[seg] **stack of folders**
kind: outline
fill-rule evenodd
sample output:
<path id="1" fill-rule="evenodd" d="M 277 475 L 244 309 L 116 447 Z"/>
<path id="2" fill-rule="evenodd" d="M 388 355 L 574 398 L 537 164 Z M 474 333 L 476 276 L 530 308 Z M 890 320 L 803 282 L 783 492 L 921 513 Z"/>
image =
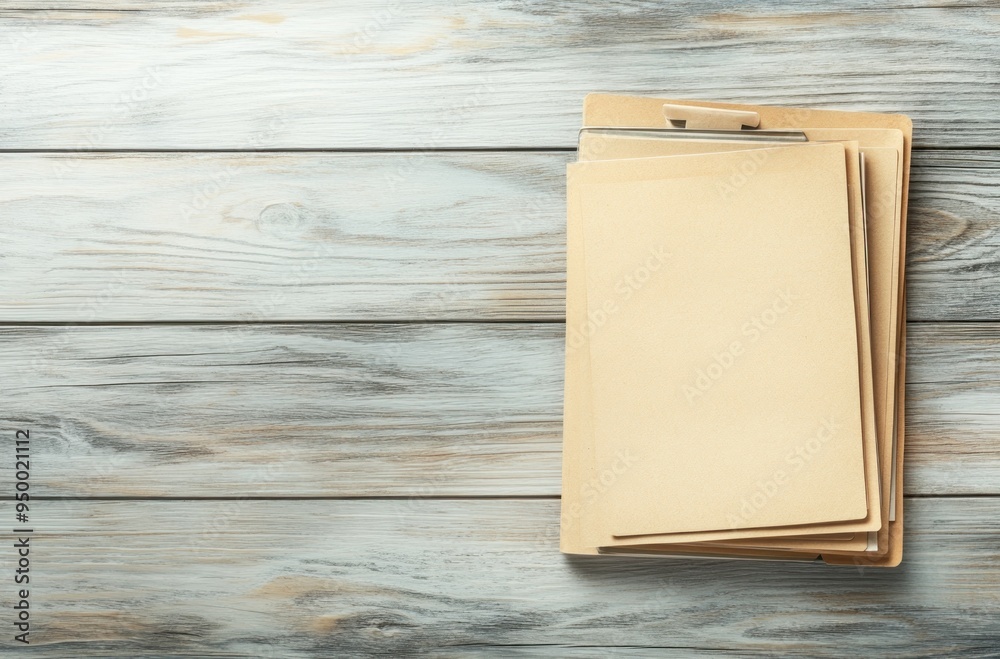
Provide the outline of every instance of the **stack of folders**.
<path id="1" fill-rule="evenodd" d="M 892 567 L 901 562 L 903 526 L 904 241 L 912 123 L 906 116 L 728 104 L 597 94 L 586 97 L 578 160 L 568 166 L 568 285 L 561 548 L 565 553 L 692 556 L 824 561 L 831 564 Z"/>

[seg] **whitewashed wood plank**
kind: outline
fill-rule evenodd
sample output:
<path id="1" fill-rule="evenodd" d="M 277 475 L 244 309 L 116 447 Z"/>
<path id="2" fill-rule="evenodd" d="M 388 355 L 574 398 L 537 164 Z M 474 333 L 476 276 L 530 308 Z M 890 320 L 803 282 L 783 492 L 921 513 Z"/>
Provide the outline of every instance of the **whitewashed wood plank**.
<path id="1" fill-rule="evenodd" d="M 911 171 L 910 208 L 908 227 L 907 286 L 908 317 L 912 319 L 947 319 L 951 320 L 1000 319 L 1000 225 L 1000 151 L 937 151 L 931 153 L 915 152 Z"/>
<path id="2" fill-rule="evenodd" d="M 370 154 L 202 154 L 0 155 L 0 256 L 0 321 L 41 322 L 232 320 L 506 319 L 557 320 L 564 318 L 564 166 L 573 153 Z M 921 151 L 915 153 L 910 217 L 909 316 L 916 320 L 1000 319 L 1000 260 L 1000 194 L 994 184 L 1000 171 L 1000 151 Z"/>
<path id="3" fill-rule="evenodd" d="M 996 440 L 1000 433 L 1000 332 L 1000 324 L 957 323 L 908 325 L 907 365 L 906 491 L 910 493 L 945 494 L 950 490 L 943 483 L 954 484 L 966 477 L 979 482 L 978 486 L 957 489 L 968 492 L 981 488 L 982 492 L 996 493 L 997 489 L 985 483 L 990 482 L 1000 484 L 1000 446 Z"/>
<path id="4" fill-rule="evenodd" d="M 123 320 L 275 320 L 483 318 L 562 318 L 565 286 L 564 165 L 572 154 L 514 154 L 276 155 L 160 154 L 75 157 L 10 154 L 0 157 L 0 206 L 6 221 L 0 231 L 4 268 L 0 297 L 0 320 L 110 321 Z"/>
<path id="5" fill-rule="evenodd" d="M 722 1 L 663 5 L 657 2 L 615 3 L 576 1 L 544 4 L 503 2 L 408 0 L 289 0 L 278 5 L 262 0 L 219 0 L 207 2 L 128 2 L 123 8 L 108 0 L 63 5 L 35 0 L 0 13 L 5 67 L 0 108 L 0 145 L 7 148 L 166 148 L 538 146 L 573 146 L 583 96 L 589 91 L 617 91 L 754 102 L 911 113 L 917 124 L 917 141 L 922 144 L 997 145 L 995 102 L 1000 84 L 1000 10 L 989 2 L 945 6 L 933 1 L 885 4 L 861 0 L 752 6 Z"/>
<path id="6" fill-rule="evenodd" d="M 559 494 L 563 325 L 397 325 L 0 328 L 0 366 L 13 376 L 5 381 L 6 423 L 29 428 L 38 441 L 36 488 L 39 493 L 64 496 L 363 496 L 445 494 Z M 0 461 L 0 473 L 13 478 L 12 464 Z"/>
<path id="7" fill-rule="evenodd" d="M 278 325 L 1 328 L 0 369 L 4 372 L 2 417 L 6 428 L 27 428 L 37 437 L 35 487 L 40 495 L 77 497 L 368 496 L 558 495 L 560 490 L 563 336 L 562 324 L 383 324 L 375 325 Z M 1000 494 L 1000 381 L 1000 324 L 915 324 L 909 328 L 907 463 L 906 492 L 916 494 Z M 13 481 L 12 463 L 0 461 L 0 480 Z"/>
<path id="8" fill-rule="evenodd" d="M 567 558 L 557 552 L 558 502 L 531 500 L 455 501 L 227 501 L 36 502 L 31 556 L 32 649 L 40 656 L 135 656 L 147 653 L 208 656 L 372 656 L 433 652 L 453 656 L 468 650 L 502 654 L 514 645 L 523 653 L 563 654 L 564 646 L 602 656 L 615 649 L 628 657 L 662 648 L 674 650 L 723 649 L 746 654 L 816 656 L 993 656 L 1000 647 L 1000 499 L 917 499 L 908 501 L 906 550 L 902 567 L 884 571 L 808 564 L 625 558 Z M 5 531 L 0 569 L 13 573 L 13 536 Z M 9 630 L 13 610 L 5 604 L 0 618 Z M 9 634 L 0 643 L 11 647 Z"/>

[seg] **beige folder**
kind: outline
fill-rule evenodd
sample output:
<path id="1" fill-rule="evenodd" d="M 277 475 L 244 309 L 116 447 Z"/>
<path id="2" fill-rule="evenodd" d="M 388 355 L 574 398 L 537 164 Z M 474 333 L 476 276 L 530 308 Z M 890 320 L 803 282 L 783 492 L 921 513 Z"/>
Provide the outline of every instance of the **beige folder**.
<path id="1" fill-rule="evenodd" d="M 872 319 L 873 375 L 875 386 L 875 414 L 878 426 L 883 525 L 879 531 L 874 546 L 864 550 L 866 556 L 885 555 L 889 550 L 889 521 L 891 517 L 891 490 L 894 446 L 893 431 L 895 416 L 895 356 L 899 342 L 897 318 L 900 306 L 898 297 L 900 207 L 903 141 L 901 131 L 894 129 L 804 129 L 805 133 L 812 139 L 858 138 L 861 144 L 866 166 L 867 226 L 870 294 Z M 793 547 L 779 539 L 763 539 L 759 542 L 748 540 L 740 544 L 751 546 L 822 551 L 827 554 L 856 552 L 844 543 L 829 543 L 821 539 L 795 543 Z"/>
<path id="2" fill-rule="evenodd" d="M 686 141 L 621 138 L 614 136 L 585 134 L 581 137 L 580 160 L 592 159 L 598 154 L 607 159 L 632 155 L 650 156 L 665 152 L 674 154 L 708 152 L 721 149 L 737 150 L 747 142 Z M 865 380 L 863 394 L 866 404 L 864 408 L 867 419 L 867 484 L 874 508 L 878 508 L 878 475 L 876 468 L 874 430 L 871 417 L 873 413 L 871 385 L 870 380 Z M 774 539 L 774 543 L 784 542 L 796 550 L 810 550 L 819 545 L 830 547 L 823 540 L 834 538 L 841 541 L 836 546 L 836 551 L 862 551 L 869 547 L 868 535 L 862 533 L 825 536 L 818 540 L 802 539 Z M 860 207 L 860 186 L 857 148 L 856 143 L 845 143 L 845 149 L 848 153 L 849 189 L 855 204 Z M 858 327 L 859 341 L 864 341 L 864 360 L 860 367 L 866 375 L 869 370 L 868 311 L 858 315 L 861 322 Z M 731 176 L 715 185 L 722 194 L 732 194 L 747 170 L 742 166 L 738 180 Z M 807 527 L 810 532 L 825 531 L 848 528 L 850 524 L 842 524 Z M 866 309 L 867 304 L 863 297 L 866 290 L 862 281 L 855 284 L 860 297 L 856 302 Z M 786 534 L 802 531 L 788 527 L 764 531 L 769 534 Z M 854 246 L 859 252 L 863 251 L 863 232 L 856 232 Z M 696 538 L 691 534 L 673 536 L 675 540 L 689 542 L 705 536 L 701 535 Z M 879 522 L 876 515 L 865 520 L 866 528 L 872 528 Z M 746 537 L 746 532 L 724 531 L 725 537 Z M 756 169 L 757 161 L 748 157 L 739 165 L 752 164 Z M 859 209 L 854 207 L 852 217 L 860 215 Z M 659 534 L 657 540 L 666 540 L 667 536 Z M 716 532 L 715 537 L 722 538 L 723 532 Z M 852 528 L 861 528 L 856 523 Z"/>
<path id="3" fill-rule="evenodd" d="M 613 312 L 613 321 L 591 335 L 596 466 L 631 460 L 637 463 L 619 473 L 611 496 L 596 497 L 592 521 L 608 515 L 614 538 L 603 537 L 599 521 L 586 541 L 610 545 L 625 537 L 700 532 L 715 537 L 752 536 L 755 531 L 712 531 L 744 526 L 766 534 L 773 527 L 867 518 L 878 528 L 879 514 L 867 508 L 861 425 L 857 333 L 843 145 L 828 145 L 763 150 L 755 155 L 760 169 L 733 197 L 718 193 L 719 176 L 746 161 L 747 153 L 572 165 L 571 188 L 578 183 L 582 198 L 570 197 L 570 214 L 584 213 L 589 319 Z M 678 246 L 677 277 L 671 272 L 630 289 L 628 263 L 641 263 L 650 238 L 663 232 L 669 243 Z M 747 365 L 717 384 L 710 401 L 688 395 L 698 384 L 681 382 L 698 371 L 697 355 L 717 355 L 720 346 L 733 348 L 714 367 L 739 359 Z M 692 220 L 682 225 L 657 215 L 655 199 L 666 194 L 678 217 Z M 849 431 L 828 437 L 820 423 L 843 418 Z M 759 485 L 768 499 L 739 521 L 741 501 L 760 499 Z M 673 376 L 672 398 L 663 398 L 663 371 L 684 364 Z M 770 301 L 760 298 L 766 284 L 793 282 Z M 747 333 L 747 351 L 726 340 L 743 324 Z M 786 322 L 754 326 L 754 308 L 766 318 L 784 314 Z M 656 350 L 641 350 L 648 326 L 656 328 Z M 808 476 L 786 477 L 781 468 L 799 467 L 804 454 Z M 717 463 L 693 458 L 700 454 L 730 461 L 728 473 Z M 613 310 L 607 304 L 626 295 L 635 302 Z M 735 208 L 748 222 L 723 224 Z M 632 227 L 616 226 L 606 218 L 628 217 Z M 647 170 L 647 181 L 635 182 L 636 170 Z M 836 249 L 840 268 L 826 267 Z M 678 305 L 649 303 L 650 299 L 676 300 Z M 777 203 L 769 190 L 788 191 Z M 705 464 L 706 473 L 691 471 L 694 464 Z M 822 447 L 822 452 L 803 451 L 801 446 Z M 836 413 L 817 414 L 817 404 Z M 798 426 L 789 409 L 800 411 Z M 726 295 L 723 305 L 711 293 Z M 839 175 L 839 189 L 828 182 Z M 664 438 L 675 440 L 664 452 Z M 740 426 L 755 419 L 755 427 Z"/>
<path id="4" fill-rule="evenodd" d="M 886 413 L 886 406 L 893 407 L 886 388 L 892 386 L 894 378 L 887 377 L 887 356 L 895 349 L 895 336 L 889 336 L 889 328 L 895 329 L 896 279 L 895 261 L 898 257 L 899 201 L 902 172 L 901 164 L 903 144 L 902 133 L 896 129 L 802 129 L 806 138 L 814 141 L 847 138 L 859 138 L 866 165 L 866 233 L 872 321 L 873 369 L 875 384 L 875 418 L 878 423 L 880 483 L 889 484 L 892 464 L 892 415 Z M 648 132 L 594 129 L 582 131 L 579 146 L 580 160 L 631 158 L 767 148 L 779 143 L 741 140 L 732 137 L 710 139 L 679 139 L 674 134 L 668 139 Z M 885 554 L 888 548 L 889 493 L 887 486 L 881 496 L 883 525 L 873 543 L 868 534 L 831 534 L 805 537 L 763 538 L 729 542 L 725 545 L 834 553 L 865 553 L 869 555 Z"/>
<path id="5" fill-rule="evenodd" d="M 770 129 L 806 125 L 849 127 L 828 129 L 802 129 L 814 139 L 842 139 L 846 136 L 857 138 L 865 147 L 892 147 L 902 165 L 897 171 L 897 187 L 889 191 L 870 180 L 869 191 L 875 192 L 869 205 L 873 211 L 874 230 L 884 232 L 888 225 L 878 217 L 891 206 L 895 206 L 895 222 L 892 242 L 895 282 L 890 286 L 878 286 L 876 294 L 892 295 L 890 308 L 893 318 L 884 326 L 889 346 L 886 351 L 876 350 L 874 354 L 885 356 L 885 363 L 875 370 L 887 375 L 884 386 L 885 398 L 875 400 L 883 403 L 876 416 L 880 418 L 880 435 L 890 441 L 882 443 L 882 448 L 891 450 L 892 462 L 884 461 L 883 467 L 890 470 L 885 505 L 893 498 L 898 504 L 889 508 L 890 527 L 883 527 L 878 536 L 878 553 L 899 554 L 898 549 L 886 548 L 889 536 L 902 538 L 901 529 L 891 532 L 901 514 L 901 467 L 898 463 L 903 437 L 902 416 L 897 409 L 896 390 L 902 391 L 895 381 L 897 371 L 902 378 L 902 368 L 897 369 L 897 356 L 901 354 L 902 312 L 902 297 L 905 242 L 905 210 L 908 182 L 909 154 L 912 125 L 908 118 L 903 116 L 710 103 L 595 94 L 588 97 L 585 103 L 584 124 L 660 127 L 664 124 L 664 104 L 685 104 L 722 108 L 759 116 L 757 127 Z M 884 315 L 874 315 L 873 320 L 873 340 L 877 338 Z M 870 148 L 867 153 L 870 163 L 875 162 Z"/>
<path id="6" fill-rule="evenodd" d="M 889 493 L 895 503 L 889 510 L 890 522 L 881 535 L 889 535 L 888 550 L 879 545 L 885 556 L 864 559 L 861 564 L 890 566 L 900 563 L 902 545 L 903 364 L 905 325 L 902 296 L 905 241 L 905 227 L 910 145 L 913 124 L 904 116 L 711 103 L 596 94 L 588 97 L 585 104 L 585 124 L 593 126 L 614 126 L 659 127 L 664 125 L 663 118 L 666 104 L 675 104 L 719 108 L 721 114 L 753 115 L 760 129 L 800 128 L 804 126 L 852 129 L 866 151 L 870 167 L 877 158 L 888 158 L 886 154 L 872 156 L 876 147 L 862 135 L 867 131 L 874 135 L 879 132 L 871 129 L 897 129 L 902 135 L 902 154 L 897 145 L 897 194 L 891 202 L 884 198 L 868 199 L 869 213 L 873 218 L 890 206 L 899 220 L 894 225 L 892 242 L 895 253 L 893 259 L 895 284 L 890 286 L 877 285 L 872 297 L 872 332 L 876 345 L 875 355 L 878 389 L 885 394 L 878 397 L 881 441 L 880 452 L 884 457 L 887 439 L 894 456 L 890 466 L 882 459 L 883 474 L 891 466 Z M 596 548 L 582 548 L 577 541 L 579 504 L 564 496 L 563 522 L 564 550 L 582 549 L 591 554 Z M 876 246 L 879 240 L 885 240 L 886 221 L 878 220 L 868 234 L 874 256 L 871 265 L 873 278 L 885 278 L 885 259 L 880 266 L 878 260 L 885 250 Z M 585 375 L 581 359 L 572 364 L 567 360 L 567 443 L 579 429 L 570 413 L 574 404 L 569 395 L 571 387 L 570 378 Z M 858 557 L 826 556 L 827 562 L 858 562 Z M 885 190 L 887 186 L 869 181 L 869 190 Z M 884 323 L 886 305 L 890 310 L 895 322 Z M 564 472 L 575 469 L 571 461 L 564 465 Z M 574 305 L 574 299 L 568 298 L 568 313 Z M 572 258 L 569 266 L 571 280 L 573 267 Z M 828 139 L 849 137 L 842 134 Z M 884 165 L 874 169 L 887 170 Z"/>

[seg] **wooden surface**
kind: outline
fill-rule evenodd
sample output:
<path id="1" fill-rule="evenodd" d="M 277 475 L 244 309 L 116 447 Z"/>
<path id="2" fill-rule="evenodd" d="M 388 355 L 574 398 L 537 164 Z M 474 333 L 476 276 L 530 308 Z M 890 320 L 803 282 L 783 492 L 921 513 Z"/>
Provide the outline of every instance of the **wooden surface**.
<path id="1" fill-rule="evenodd" d="M 686 655 L 703 648 L 762 655 L 841 656 L 866 647 L 869 656 L 995 655 L 995 640 L 1000 634 L 997 541 L 1000 531 L 1000 502 L 995 498 L 912 499 L 906 516 L 912 527 L 904 566 L 891 572 L 801 564 L 561 556 L 557 549 L 558 500 L 438 500 L 418 499 L 372 501 L 50 501 L 38 523 L 47 530 L 37 535 L 35 561 L 46 578 L 35 593 L 53 615 L 44 632 L 52 645 L 39 654 L 131 656 L 148 651 L 205 656 L 337 656 L 382 653 L 392 656 L 434 650 L 451 657 L 466 652 L 564 656 L 574 649 L 582 656 Z"/>
<path id="2" fill-rule="evenodd" d="M 558 496 L 560 488 L 561 418 L 564 325 L 553 323 L 366 324 L 24 327 L 0 328 L 0 360 L 8 369 L 5 413 L 46 438 L 47 446 L 34 477 L 34 487 L 44 496 L 186 497 L 269 496 Z M 915 323 L 908 326 L 907 492 L 913 494 L 1000 495 L 1000 326 L 989 323 Z M 0 477 L 13 480 L 12 463 L 3 463 Z"/>
<path id="3" fill-rule="evenodd" d="M 0 10 L 0 401 L 6 438 L 24 426 L 32 430 L 33 539 L 32 645 L 18 650 L 43 656 L 360 656 L 376 654 L 611 656 L 786 653 L 803 656 L 996 656 L 1000 651 L 1000 192 L 1000 133 L 1000 8 L 995 2 L 805 3 L 512 2 L 177 0 L 25 0 Z M 908 113 L 915 123 L 908 260 L 907 531 L 904 565 L 892 571 L 727 561 L 566 558 L 557 552 L 564 285 L 564 163 L 571 161 L 583 94 L 616 91 Z M 13 536 L 3 532 L 0 560 L 0 648 L 12 650 Z M 12 519 L 13 451 L 0 462 L 0 530 Z"/>
<path id="4" fill-rule="evenodd" d="M 74 0 L 56 5 L 49 0 L 17 0 L 18 9 L 4 12 L 1 25 L 18 60 L 4 70 L 4 93 L 20 102 L 0 105 L 0 139 L 17 148 L 344 148 L 541 147 L 574 145 L 582 98 L 588 91 L 668 92 L 687 97 L 766 103 L 776 101 L 833 108 L 860 107 L 911 114 L 919 127 L 920 145 L 995 146 L 1000 34 L 995 1 L 907 1 L 832 0 L 819 7 L 805 0 L 754 7 L 729 0 L 657 2 L 422 0 L 204 0 Z"/>
<path id="5" fill-rule="evenodd" d="M 168 154 L 0 154 L 0 202 L 5 208 L 4 274 L 18 284 L 0 289 L 0 311 L 7 320 L 30 322 L 373 320 L 562 320 L 565 305 L 564 170 L 576 153 L 567 152 Z M 908 268 L 910 320 L 1000 319 L 1000 270 L 995 262 L 1000 243 L 1000 151 L 964 150 L 919 150 L 913 159 Z"/>

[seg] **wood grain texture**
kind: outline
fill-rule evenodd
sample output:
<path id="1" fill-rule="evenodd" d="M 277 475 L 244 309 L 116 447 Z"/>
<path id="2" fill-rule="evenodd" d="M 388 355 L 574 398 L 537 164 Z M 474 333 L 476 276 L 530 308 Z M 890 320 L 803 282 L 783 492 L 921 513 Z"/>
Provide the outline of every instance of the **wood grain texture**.
<path id="1" fill-rule="evenodd" d="M 36 448 L 35 492 L 49 496 L 213 497 L 224 496 L 370 496 L 559 495 L 560 475 L 564 325 L 555 324 L 251 325 L 216 326 L 32 327 L 0 329 L 0 363 L 4 364 L 5 427 L 30 427 Z M 916 324 L 909 327 L 906 487 L 911 494 L 1000 494 L 1000 380 L 1000 324 Z M 0 481 L 12 481 L 11 463 L 0 463 Z"/>
<path id="2" fill-rule="evenodd" d="M 746 5 L 724 0 L 702 3 L 564 1 L 549 3 L 411 0 L 290 0 L 278 6 L 263 0 L 220 0 L 200 2 L 86 0 L 64 5 L 30 0 L 0 14 L 5 67 L 0 108 L 0 143 L 5 148 L 52 149 L 443 147 L 573 146 L 583 96 L 589 91 L 615 91 L 765 103 L 909 113 L 917 124 L 916 142 L 925 145 L 996 146 L 996 100 L 1000 85 L 1000 10 L 993 1 L 945 5 L 933 0 L 888 4 L 857 0 Z"/>
<path id="3" fill-rule="evenodd" d="M 1000 6 L 993 0 L 876 3 L 872 0 L 743 4 L 725 0 L 658 2 L 415 0 L 20 0 L 0 7 L 0 402 L 4 428 L 32 431 L 32 646 L 35 656 L 400 656 L 404 654 L 589 657 L 654 655 L 997 656 L 1000 651 L 1000 322 L 1000 307 L 1000 157 L 995 101 L 1000 95 Z M 908 271 L 909 319 L 908 347 L 906 552 L 902 569 L 882 571 L 800 564 L 564 558 L 557 552 L 564 315 L 564 165 L 572 159 L 582 99 L 591 90 L 907 113 L 915 122 Z M 11 649 L 13 583 L 0 591 L 0 655 Z M 1 533 L 0 574 L 14 574 L 13 536 Z M 0 485 L 13 481 L 11 461 L 0 460 Z"/>
<path id="4" fill-rule="evenodd" d="M 1000 647 L 1000 498 L 916 500 L 907 502 L 907 552 L 902 568 L 885 571 L 805 564 L 663 559 L 569 558 L 558 553 L 559 502 L 530 500 L 472 501 L 220 501 L 39 502 L 31 566 L 36 625 L 31 649 L 39 656 L 244 655 L 273 657 L 401 655 L 422 652 L 451 656 L 466 652 L 543 654 L 563 656 L 568 648 L 593 656 L 651 654 L 659 647 L 679 653 L 712 649 L 748 654 L 810 656 L 994 656 Z M 12 571 L 11 551 L 2 551 L 0 569 Z M 12 612 L 6 605 L 0 618 L 9 622 Z"/>
<path id="5" fill-rule="evenodd" d="M 20 382 L 7 381 L 8 424 L 30 427 L 39 449 L 34 487 L 39 494 L 70 496 L 344 496 L 506 494 L 559 494 L 563 333 L 562 325 L 412 325 L 252 326 L 0 328 L 0 361 Z M 9 463 L 0 472 L 13 478 Z"/>
<path id="6" fill-rule="evenodd" d="M 0 244 L 7 284 L 0 289 L 0 316 L 7 321 L 272 320 L 561 318 L 564 312 L 565 266 L 564 166 L 573 154 L 485 154 L 255 155 L 188 154 L 106 155 L 86 157 L 8 154 L 1 157 L 0 202 L 6 219 Z"/>
<path id="7" fill-rule="evenodd" d="M 1000 213 L 1000 151 L 941 151 L 932 153 L 914 152 L 911 174 L 907 254 L 907 290 L 908 318 L 920 320 L 957 320 L 1000 319 Z"/>
<path id="8" fill-rule="evenodd" d="M 574 153 L 509 153 L 239 154 L 0 154 L 0 211 L 4 216 L 1 245 L 0 321 L 48 322 L 220 320 L 224 321 L 493 319 L 558 320 L 564 318 L 565 292 L 564 168 Z M 1000 151 L 915 151 L 912 178 L 909 248 L 909 317 L 914 320 L 1000 319 L 1000 195 Z"/>

